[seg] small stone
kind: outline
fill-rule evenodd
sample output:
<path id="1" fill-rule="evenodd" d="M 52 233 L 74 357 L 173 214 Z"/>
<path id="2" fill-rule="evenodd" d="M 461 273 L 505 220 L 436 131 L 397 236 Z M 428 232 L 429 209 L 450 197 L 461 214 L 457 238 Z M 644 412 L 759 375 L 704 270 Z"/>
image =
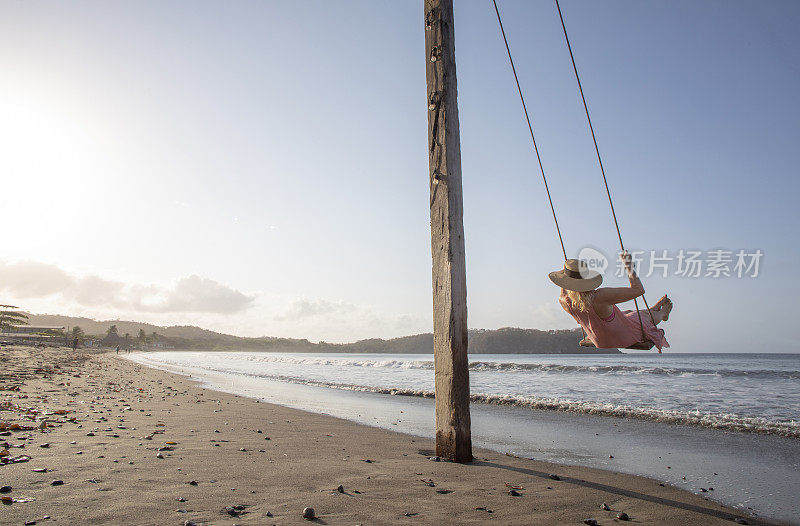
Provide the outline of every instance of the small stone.
<path id="1" fill-rule="evenodd" d="M 429 457 L 428 461 L 429 460 L 435 462 L 439 462 L 441 461 L 440 457 L 436 456 L 432 457 Z"/>
<path id="2" fill-rule="evenodd" d="M 267 517 L 273 517 L 273 514 L 271 512 L 267 511 L 266 514 Z"/>
<path id="3" fill-rule="evenodd" d="M 31 520 L 24 523 L 25 526 L 35 526 L 37 523 L 37 521 L 35 520 Z"/>
<path id="4" fill-rule="evenodd" d="M 709 491 L 705 488 L 702 488 L 701 486 L 700 491 L 705 493 L 705 492 Z"/>
<path id="5" fill-rule="evenodd" d="M 518 491 L 514 489 L 510 489 L 508 493 L 508 495 L 513 496 L 521 496 L 521 495 Z"/>
<path id="6" fill-rule="evenodd" d="M 59 486 L 64 484 L 64 482 L 63 480 L 55 479 L 57 480 L 53 480 L 50 484 L 52 486 Z"/>
<path id="7" fill-rule="evenodd" d="M 41 448 L 48 448 L 50 447 L 50 443 L 43 443 L 38 446 Z"/>
<path id="8" fill-rule="evenodd" d="M 180 502 L 186 502 L 186 499 L 183 497 L 178 497 L 176 500 Z"/>
<path id="9" fill-rule="evenodd" d="M 227 506 L 224 511 L 229 515 L 234 517 L 239 515 L 239 510 L 232 506 Z"/>
<path id="10" fill-rule="evenodd" d="M 615 457 L 613 455 L 609 455 L 609 459 L 613 459 Z"/>
<path id="11" fill-rule="evenodd" d="M 176 509 L 175 511 L 179 513 L 188 513 L 188 510 L 184 509 Z"/>
<path id="12" fill-rule="evenodd" d="M 191 520 L 187 520 L 184 522 L 184 526 L 198 526 L 196 525 L 198 524 Z"/>
<path id="13" fill-rule="evenodd" d="M 12 491 L 12 486 L 9 486 L 8 485 L 0 487 L 0 493 L 8 493 Z"/>
<path id="14" fill-rule="evenodd" d="M 590 518 L 588 519 L 583 520 L 583 523 L 589 526 L 598 526 L 598 523 L 596 519 Z"/>
<path id="15" fill-rule="evenodd" d="M 626 521 L 630 520 L 630 519 L 627 513 L 623 512 L 619 512 L 616 517 L 617 519 L 622 521 Z"/>
<path id="16" fill-rule="evenodd" d="M 188 482 L 189 485 L 196 486 L 198 485 L 198 482 L 195 480 L 191 480 L 193 481 Z"/>
<path id="17" fill-rule="evenodd" d="M 605 503 L 602 503 L 599 508 L 605 511 L 611 511 L 611 509 L 609 505 Z"/>
<path id="18" fill-rule="evenodd" d="M 549 477 L 550 479 L 558 481 L 561 480 L 559 476 L 555 474 L 550 474 Z"/>
<path id="19" fill-rule="evenodd" d="M 344 493 L 344 489 L 342 484 L 338 485 L 336 489 L 338 493 Z M 1 489 L 0 491 L 2 491 Z"/>
<path id="20" fill-rule="evenodd" d="M 302 517 L 307 520 L 312 520 L 316 517 L 314 508 L 310 507 L 307 507 L 303 509 Z"/>
<path id="21" fill-rule="evenodd" d="M 247 449 L 243 447 L 238 450 L 240 451 L 245 452 L 246 450 Z"/>

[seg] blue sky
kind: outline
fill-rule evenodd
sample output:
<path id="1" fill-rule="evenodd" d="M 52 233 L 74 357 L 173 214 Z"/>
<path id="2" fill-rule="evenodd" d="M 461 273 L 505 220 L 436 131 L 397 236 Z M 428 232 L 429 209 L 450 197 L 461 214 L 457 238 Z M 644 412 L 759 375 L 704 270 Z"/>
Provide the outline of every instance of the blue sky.
<path id="1" fill-rule="evenodd" d="M 0 9 L 0 172 L 4 183 L 2 219 L 18 226 L 5 231 L 0 281 L 3 300 L 37 311 L 197 325 L 244 335 L 279 335 L 330 341 L 396 336 L 430 330 L 431 318 L 423 16 L 421 2 L 364 2 L 1 2 Z M 651 302 L 668 291 L 677 307 L 666 328 L 674 351 L 799 351 L 792 325 L 797 315 L 797 224 L 800 58 L 800 7 L 794 2 L 579 2 L 561 3 L 627 246 L 644 250 L 762 250 L 759 278 L 691 279 L 672 275 L 644 280 Z M 547 272 L 562 265 L 560 250 L 491 2 L 459 1 L 455 7 L 470 327 L 564 328 L 574 324 L 559 308 Z M 570 256 L 589 245 L 612 255 L 617 242 L 554 2 L 499 1 Z"/>

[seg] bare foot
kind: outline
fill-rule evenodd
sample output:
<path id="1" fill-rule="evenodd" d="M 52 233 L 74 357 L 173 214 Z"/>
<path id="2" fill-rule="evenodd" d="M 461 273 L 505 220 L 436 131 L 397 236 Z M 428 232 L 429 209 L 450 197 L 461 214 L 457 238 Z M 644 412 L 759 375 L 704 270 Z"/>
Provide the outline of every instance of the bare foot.
<path id="1" fill-rule="evenodd" d="M 666 294 L 656 302 L 651 308 L 651 310 L 656 311 L 660 311 L 664 306 L 667 301 L 671 301 L 667 298 Z"/>
<path id="2" fill-rule="evenodd" d="M 673 308 L 673 304 L 671 300 L 667 298 L 662 308 L 663 314 L 664 312 L 662 319 L 663 321 L 667 321 L 671 312 Z"/>

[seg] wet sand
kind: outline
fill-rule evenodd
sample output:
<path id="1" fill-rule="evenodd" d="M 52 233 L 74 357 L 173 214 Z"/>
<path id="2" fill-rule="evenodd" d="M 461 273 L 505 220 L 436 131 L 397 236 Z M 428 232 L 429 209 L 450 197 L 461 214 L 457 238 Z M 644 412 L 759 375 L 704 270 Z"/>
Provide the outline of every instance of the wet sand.
<path id="1" fill-rule="evenodd" d="M 0 352 L 0 422 L 8 452 L 5 458 L 28 460 L 0 465 L 0 485 L 13 488 L 0 496 L 16 500 L 0 508 L 2 524 L 158 524 L 305 524 L 303 508 L 314 507 L 317 524 L 582 524 L 585 519 L 595 519 L 598 524 L 618 524 L 621 511 L 638 524 L 730 524 L 739 517 L 751 524 L 774 524 L 653 480 L 583 467 L 563 466 L 476 450 L 474 463 L 466 465 L 432 461 L 433 441 L 201 388 L 188 378 L 141 366 L 113 355 L 59 349 L 3 348 Z M 23 429 L 8 429 L 18 423 Z"/>

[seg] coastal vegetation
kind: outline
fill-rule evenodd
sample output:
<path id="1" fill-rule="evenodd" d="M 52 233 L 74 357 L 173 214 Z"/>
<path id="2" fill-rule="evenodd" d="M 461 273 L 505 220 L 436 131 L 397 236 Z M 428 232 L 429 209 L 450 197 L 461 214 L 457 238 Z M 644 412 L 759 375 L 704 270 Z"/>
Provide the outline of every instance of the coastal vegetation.
<path id="1" fill-rule="evenodd" d="M 177 326 L 163 327 L 139 322 L 119 320 L 105 321 L 57 315 L 31 315 L 30 319 L 34 324 L 79 328 L 81 343 L 111 347 L 150 349 L 174 349 L 208 351 L 244 350 L 253 351 L 360 353 L 372 352 L 387 353 L 431 353 L 433 348 L 433 334 L 426 333 L 389 339 L 374 338 L 347 343 L 312 342 L 306 339 L 271 337 L 242 337 L 220 333 L 193 326 Z M 580 348 L 577 343 L 580 339 L 580 330 L 545 330 L 514 328 L 502 328 L 497 330 L 473 329 L 469 330 L 469 353 L 474 354 L 517 353 L 567 354 L 578 353 L 588 354 L 614 353 L 619 351 Z"/>

